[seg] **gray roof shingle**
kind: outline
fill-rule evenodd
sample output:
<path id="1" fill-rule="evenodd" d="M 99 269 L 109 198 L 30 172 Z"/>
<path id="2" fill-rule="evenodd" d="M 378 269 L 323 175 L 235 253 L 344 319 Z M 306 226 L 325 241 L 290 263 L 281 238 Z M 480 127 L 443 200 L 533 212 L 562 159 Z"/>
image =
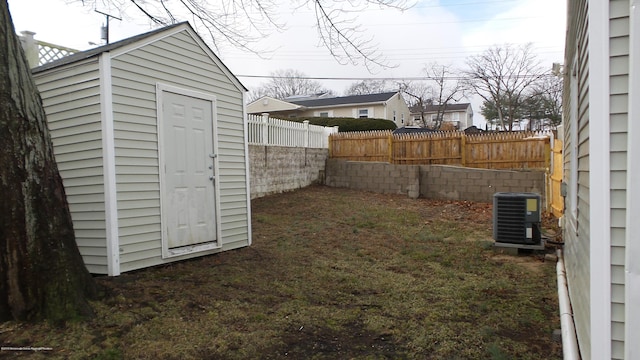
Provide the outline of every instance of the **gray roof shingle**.
<path id="1" fill-rule="evenodd" d="M 288 101 L 288 102 L 306 107 L 315 107 L 339 105 L 359 104 L 370 103 L 383 102 L 388 100 L 398 92 L 387 92 L 385 93 L 363 95 L 356 95 L 339 97 L 315 99 L 311 100 L 293 101 Z"/>
<path id="2" fill-rule="evenodd" d="M 454 104 L 447 104 L 446 107 L 445 111 L 460 111 L 465 110 L 469 107 L 470 103 L 458 103 Z M 439 111 L 438 110 L 438 105 L 425 105 L 424 107 L 424 111 L 428 113 L 435 112 Z M 415 105 L 410 107 L 410 111 L 413 113 L 417 113 L 420 112 L 420 107 L 417 105 Z"/>

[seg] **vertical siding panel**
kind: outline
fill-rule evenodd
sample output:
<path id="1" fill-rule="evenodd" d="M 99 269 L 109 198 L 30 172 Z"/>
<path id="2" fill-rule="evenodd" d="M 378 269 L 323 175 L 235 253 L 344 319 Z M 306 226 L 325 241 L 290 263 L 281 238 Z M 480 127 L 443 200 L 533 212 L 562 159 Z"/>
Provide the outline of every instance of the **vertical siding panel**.
<path id="1" fill-rule="evenodd" d="M 568 67 L 568 78 L 575 76 L 575 82 L 569 81 L 565 82 L 578 88 L 565 92 L 565 119 L 576 118 L 575 123 L 569 121 L 565 122 L 565 181 L 570 184 L 577 184 L 576 198 L 567 197 L 567 209 L 576 209 L 575 215 L 572 210 L 566 212 L 568 227 L 565 228 L 565 256 L 569 289 L 573 307 L 576 330 L 580 348 L 584 359 L 590 358 L 591 349 L 590 326 L 590 287 L 589 214 L 589 130 L 588 121 L 589 107 L 588 100 L 589 96 L 588 39 L 588 8 L 586 0 L 569 1 L 568 12 L 569 16 L 565 63 Z M 577 167 L 575 173 L 570 170 Z M 572 179 L 573 173 L 578 179 Z M 576 163 L 571 162 L 575 157 Z M 575 133 L 575 138 L 570 135 Z"/>
<path id="2" fill-rule="evenodd" d="M 34 79 L 42 97 L 56 157 L 65 188 L 75 231 L 76 241 L 89 272 L 100 274 L 107 274 L 107 264 L 102 153 L 99 74 L 97 61 L 93 59 L 69 65 L 50 71 L 34 71 Z"/>

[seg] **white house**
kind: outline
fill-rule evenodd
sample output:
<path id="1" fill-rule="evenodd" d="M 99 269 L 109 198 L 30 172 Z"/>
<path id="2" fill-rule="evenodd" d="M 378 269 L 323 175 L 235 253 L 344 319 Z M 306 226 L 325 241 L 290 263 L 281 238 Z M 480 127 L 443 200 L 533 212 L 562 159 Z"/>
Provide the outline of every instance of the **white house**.
<path id="1" fill-rule="evenodd" d="M 568 5 L 568 25 L 564 69 L 565 82 L 564 101 L 564 180 L 567 189 L 563 231 L 565 244 L 564 253 L 568 285 L 580 354 L 584 360 L 621 359 L 640 359 L 640 220 L 640 103 L 637 98 L 640 93 L 640 11 L 635 0 L 569 0 Z"/>
<path id="2" fill-rule="evenodd" d="M 249 178 L 244 101 L 245 88 L 187 23 L 181 23 L 104 46 L 74 54 L 33 69 L 34 78 L 43 99 L 57 160 L 69 203 L 79 249 L 90 272 L 115 276 L 127 271 L 246 246 L 251 242 Z"/>
<path id="3" fill-rule="evenodd" d="M 323 96 L 312 98 L 292 98 L 281 100 L 265 96 L 247 105 L 247 113 L 254 114 L 268 113 L 273 117 L 280 117 L 284 119 L 300 117 L 340 117 L 363 118 L 375 118 L 391 120 L 399 127 L 406 125 L 409 121 L 410 111 L 399 91 L 372 94 L 344 96 L 340 97 L 327 97 Z"/>
<path id="4" fill-rule="evenodd" d="M 463 130 L 473 125 L 473 111 L 470 103 L 457 103 L 453 104 L 447 104 L 442 106 L 442 124 L 448 123 L 457 129 Z M 426 124 L 422 120 L 423 114 L 426 121 L 427 126 L 432 126 L 436 124 L 440 105 L 425 105 L 421 111 L 419 104 L 410 108 L 411 112 L 412 124 L 417 125 L 421 125 Z"/>

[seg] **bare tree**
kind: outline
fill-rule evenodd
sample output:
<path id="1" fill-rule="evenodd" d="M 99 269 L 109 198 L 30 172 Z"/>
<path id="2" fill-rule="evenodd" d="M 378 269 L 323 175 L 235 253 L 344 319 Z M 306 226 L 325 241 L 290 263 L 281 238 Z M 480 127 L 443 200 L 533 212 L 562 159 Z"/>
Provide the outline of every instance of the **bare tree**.
<path id="1" fill-rule="evenodd" d="M 276 0 L 219 0 L 215 1 L 189 0 L 172 1 L 164 0 L 76 0 L 91 8 L 106 7 L 114 11 L 122 11 L 129 5 L 158 25 L 168 25 L 187 19 L 192 20 L 195 27 L 201 32 L 208 32 L 213 45 L 217 48 L 221 39 L 235 47 L 258 54 L 262 52 L 255 47 L 273 30 L 283 30 L 287 24 L 279 20 L 278 11 L 280 3 Z M 386 68 L 392 66 L 378 49 L 372 38 L 365 37 L 363 28 L 357 22 L 357 14 L 371 5 L 384 8 L 406 10 L 411 6 L 406 0 L 352 0 L 348 1 L 297 0 L 291 2 L 294 9 L 312 7 L 315 13 L 315 25 L 320 42 L 339 63 L 363 64 L 371 71 L 379 67 Z"/>
<path id="2" fill-rule="evenodd" d="M 420 83 L 406 84 L 402 86 L 403 91 L 412 101 L 414 109 L 419 109 L 421 116 L 422 127 L 430 127 L 437 130 L 441 128 L 448 106 L 461 100 L 464 96 L 464 85 L 459 76 L 455 74 L 450 65 L 443 65 L 434 62 L 429 64 L 424 67 L 423 72 L 425 76 L 425 81 Z M 436 116 L 433 120 L 425 118 L 425 111 L 427 106 L 436 112 Z"/>
<path id="3" fill-rule="evenodd" d="M 279 99 L 284 99 L 291 96 L 300 95 L 309 95 L 332 94 L 331 90 L 327 89 L 320 83 L 316 81 L 308 79 L 305 74 L 299 71 L 291 69 L 279 70 L 271 73 L 271 80 L 252 91 L 250 98 L 253 102 L 262 96 L 268 96 Z"/>
<path id="4" fill-rule="evenodd" d="M 559 76 L 555 76 L 551 74 L 547 74 L 534 84 L 528 98 L 525 102 L 526 111 L 528 114 L 529 125 L 528 126 L 529 130 L 541 129 L 545 126 L 556 127 L 561 123 L 562 107 L 563 79 Z"/>
<path id="5" fill-rule="evenodd" d="M 544 76 L 540 63 L 533 52 L 531 43 L 517 48 L 508 44 L 501 46 L 493 46 L 481 54 L 469 57 L 467 61 L 468 70 L 466 70 L 467 84 L 471 90 L 477 94 L 486 102 L 493 103 L 498 115 L 498 122 L 503 129 L 512 130 L 514 122 L 518 120 L 523 102 L 524 96 L 539 79 Z"/>
<path id="6" fill-rule="evenodd" d="M 0 203 L 0 321 L 13 319 L 24 320 L 47 319 L 57 321 L 92 313 L 86 299 L 96 294 L 96 286 L 85 266 L 76 245 L 73 227 L 62 181 L 54 158 L 53 151 L 41 98 L 32 79 L 29 66 L 13 27 L 6 0 L 0 0 L 0 67 L 0 153 L 0 192 L 2 196 Z"/>
<path id="7" fill-rule="evenodd" d="M 363 95 L 381 93 L 389 91 L 390 87 L 387 81 L 383 80 L 363 80 L 358 82 L 352 83 L 345 91 L 345 96 L 352 95 Z"/>
<path id="8" fill-rule="evenodd" d="M 412 112 L 418 112 L 420 115 L 420 126 L 424 128 L 429 127 L 430 123 L 426 116 L 427 106 L 431 106 L 433 103 L 431 95 L 433 91 L 432 88 L 423 81 L 418 82 L 404 82 L 400 84 L 400 88 Z"/>
<path id="9" fill-rule="evenodd" d="M 443 121 L 445 112 L 450 104 L 458 102 L 464 95 L 464 89 L 463 84 L 453 72 L 451 66 L 443 65 L 436 63 L 432 63 L 423 68 L 428 79 L 433 83 L 432 88 L 432 102 L 436 107 L 436 115 L 434 129 L 440 129 Z"/>

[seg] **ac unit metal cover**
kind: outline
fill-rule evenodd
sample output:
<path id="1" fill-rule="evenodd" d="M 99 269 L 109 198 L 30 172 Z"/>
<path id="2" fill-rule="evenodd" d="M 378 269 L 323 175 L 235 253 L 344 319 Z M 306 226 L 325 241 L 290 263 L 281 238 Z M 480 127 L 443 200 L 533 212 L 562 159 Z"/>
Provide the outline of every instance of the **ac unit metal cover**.
<path id="1" fill-rule="evenodd" d="M 494 194 L 493 209 L 493 236 L 496 243 L 531 245 L 540 245 L 541 241 L 540 226 L 541 213 L 540 208 L 541 198 L 539 194 L 531 193 L 521 193 L 499 192 Z"/>

